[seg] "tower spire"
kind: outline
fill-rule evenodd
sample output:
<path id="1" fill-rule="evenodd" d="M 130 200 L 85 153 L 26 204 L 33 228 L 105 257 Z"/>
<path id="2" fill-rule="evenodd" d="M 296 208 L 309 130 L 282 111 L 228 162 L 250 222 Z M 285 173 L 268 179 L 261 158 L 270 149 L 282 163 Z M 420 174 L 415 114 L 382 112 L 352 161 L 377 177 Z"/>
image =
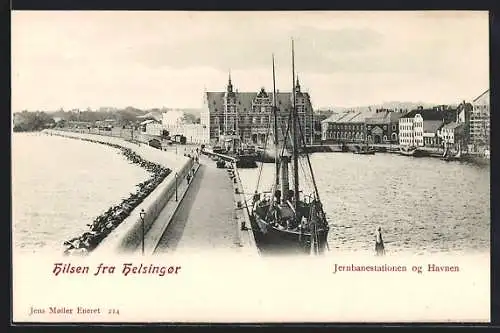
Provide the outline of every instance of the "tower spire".
<path id="1" fill-rule="evenodd" d="M 233 92 L 233 87 L 231 79 L 231 72 L 229 69 L 228 78 L 228 82 L 227 91 L 229 92 Z"/>
<path id="2" fill-rule="evenodd" d="M 299 77 L 297 73 L 296 82 L 296 91 L 299 92 L 300 92 L 300 88 Z"/>

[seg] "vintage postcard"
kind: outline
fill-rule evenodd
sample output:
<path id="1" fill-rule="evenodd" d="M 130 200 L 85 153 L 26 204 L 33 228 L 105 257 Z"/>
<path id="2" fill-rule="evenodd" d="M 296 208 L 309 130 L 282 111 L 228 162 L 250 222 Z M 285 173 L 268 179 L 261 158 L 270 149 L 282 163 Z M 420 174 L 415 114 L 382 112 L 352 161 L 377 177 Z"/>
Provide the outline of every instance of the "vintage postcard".
<path id="1" fill-rule="evenodd" d="M 12 13 L 12 196 L 13 323 L 203 323 L 490 322 L 490 146 L 489 15 L 487 11 L 318 12 L 16 11 Z"/>

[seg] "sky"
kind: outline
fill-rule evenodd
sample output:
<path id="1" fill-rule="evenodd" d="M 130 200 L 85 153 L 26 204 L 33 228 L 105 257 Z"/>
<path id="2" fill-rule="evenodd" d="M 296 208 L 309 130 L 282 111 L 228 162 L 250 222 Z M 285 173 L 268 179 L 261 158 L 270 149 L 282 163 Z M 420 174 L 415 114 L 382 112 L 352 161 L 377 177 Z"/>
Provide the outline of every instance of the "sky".
<path id="1" fill-rule="evenodd" d="M 457 103 L 463 100 L 470 101 L 489 88 L 489 32 L 488 13 L 475 11 L 364 12 L 211 12 L 53 11 L 13 11 L 12 16 L 12 111 L 135 106 L 139 108 L 202 108 L 204 91 L 225 91 L 230 71 L 234 88 L 243 91 L 272 90 L 272 54 L 275 55 L 277 90 L 290 91 L 292 84 L 291 55 L 291 38 L 295 44 L 295 68 L 303 90 L 309 92 L 314 108 L 337 106 L 350 107 L 379 104 L 391 101 L 415 102 L 420 101 L 439 104 Z"/>

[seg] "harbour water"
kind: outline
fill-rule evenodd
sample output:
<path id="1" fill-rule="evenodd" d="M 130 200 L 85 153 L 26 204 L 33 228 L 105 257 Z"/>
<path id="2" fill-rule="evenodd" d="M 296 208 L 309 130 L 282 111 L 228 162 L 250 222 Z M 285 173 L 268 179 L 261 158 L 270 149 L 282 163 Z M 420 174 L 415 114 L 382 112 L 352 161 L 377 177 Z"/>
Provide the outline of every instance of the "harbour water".
<path id="1" fill-rule="evenodd" d="M 86 225 L 91 223 L 99 215 L 111 206 L 116 204 L 136 190 L 135 185 L 149 178 L 149 173 L 142 168 L 129 162 L 117 149 L 104 145 L 37 133 L 15 133 L 12 137 L 12 215 L 13 247 L 18 251 L 35 252 L 61 250 L 64 241 L 77 236 L 89 229 Z"/>
<path id="2" fill-rule="evenodd" d="M 330 224 L 329 245 L 332 252 L 373 252 L 375 231 L 378 226 L 382 227 L 387 252 L 423 254 L 435 252 L 488 252 L 490 244 L 490 169 L 469 164 L 426 158 L 413 158 L 390 154 L 358 155 L 347 153 L 314 153 L 311 157 L 319 192 Z M 135 185 L 149 177 L 144 169 L 132 164 L 117 150 L 107 146 L 38 133 L 16 134 L 12 136 L 13 168 L 13 246 L 20 251 L 38 252 L 44 249 L 60 249 L 63 241 L 81 234 L 92 220 L 135 190 Z M 245 193 L 250 197 L 256 186 L 259 173 L 258 169 L 239 169 Z M 269 188 L 273 177 L 273 164 L 264 164 L 260 180 L 260 188 Z"/>
<path id="3" fill-rule="evenodd" d="M 392 154 L 358 155 L 350 153 L 314 153 L 310 157 L 315 174 L 318 191 L 331 227 L 329 235 L 329 245 L 332 252 L 374 252 L 375 229 L 381 226 L 387 253 L 424 254 L 450 252 L 470 253 L 474 252 L 489 253 L 490 241 L 490 173 L 488 168 L 457 162 L 445 162 L 439 159 L 425 158 L 414 158 Z M 240 169 L 240 174 L 245 192 L 250 198 L 256 187 L 259 176 L 259 169 Z M 259 183 L 259 189 L 270 189 L 274 170 L 273 164 L 264 164 Z M 301 161 L 300 174 L 307 165 Z"/>

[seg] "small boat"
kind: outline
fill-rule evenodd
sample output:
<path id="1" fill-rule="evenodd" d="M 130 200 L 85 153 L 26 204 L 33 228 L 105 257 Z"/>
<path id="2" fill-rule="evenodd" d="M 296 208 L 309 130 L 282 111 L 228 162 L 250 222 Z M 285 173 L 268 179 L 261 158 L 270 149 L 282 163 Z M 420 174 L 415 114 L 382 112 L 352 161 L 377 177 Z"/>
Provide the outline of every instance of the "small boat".
<path id="1" fill-rule="evenodd" d="M 232 156 L 236 159 L 236 167 L 239 168 L 257 168 L 258 166 L 256 162 L 257 162 L 257 155 L 254 153 L 250 153 L 240 152 Z"/>
<path id="2" fill-rule="evenodd" d="M 353 152 L 354 154 L 369 155 L 373 155 L 375 154 L 375 150 L 367 145 L 366 145 L 364 149 L 363 148 L 362 146 L 357 146 L 357 150 L 356 148 Z"/>
<path id="3" fill-rule="evenodd" d="M 406 146 L 402 146 L 399 151 L 400 156 L 401 155 L 415 157 L 419 157 L 428 156 L 428 154 L 426 151 L 418 149 L 417 147 L 411 146 L 410 147 Z"/>

